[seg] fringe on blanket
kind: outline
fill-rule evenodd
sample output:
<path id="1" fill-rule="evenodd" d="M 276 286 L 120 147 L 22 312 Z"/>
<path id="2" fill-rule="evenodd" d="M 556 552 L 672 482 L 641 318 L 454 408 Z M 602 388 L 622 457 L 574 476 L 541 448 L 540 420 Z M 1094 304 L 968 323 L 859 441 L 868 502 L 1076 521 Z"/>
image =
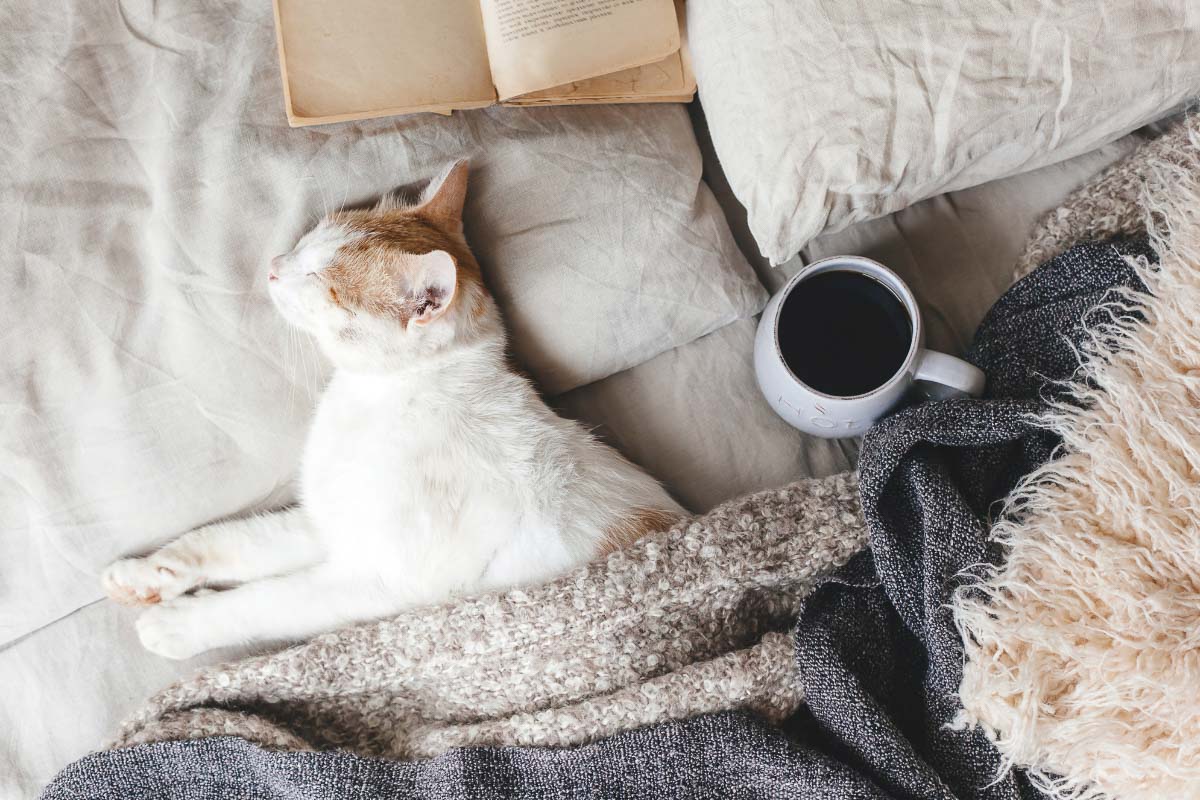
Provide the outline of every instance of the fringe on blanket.
<path id="1" fill-rule="evenodd" d="M 1014 495 L 992 535 L 1008 549 L 1007 561 L 957 593 L 952 608 L 964 640 L 967 661 L 960 690 L 964 709 L 957 722 L 982 726 L 1011 765 L 1024 766 L 1042 790 L 1057 798 L 1200 798 L 1200 240 L 1200 124 L 1194 118 L 1135 156 L 1114 174 L 1143 176 L 1140 227 L 1149 231 L 1161 265 L 1135 264 L 1150 293 L 1129 293 L 1112 303 L 1109 322 L 1093 330 L 1078 375 L 1042 421 L 1063 438 L 1063 455 L 1030 475 Z M 1111 173 L 1086 190 L 1102 194 Z"/>

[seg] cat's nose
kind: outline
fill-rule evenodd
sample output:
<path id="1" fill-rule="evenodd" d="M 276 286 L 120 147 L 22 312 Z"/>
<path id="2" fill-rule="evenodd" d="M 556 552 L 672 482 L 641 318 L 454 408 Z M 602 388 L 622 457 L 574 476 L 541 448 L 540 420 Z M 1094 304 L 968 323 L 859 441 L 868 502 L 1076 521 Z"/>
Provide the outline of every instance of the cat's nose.
<path id="1" fill-rule="evenodd" d="M 276 256 L 270 260 L 270 268 L 268 278 L 271 281 L 279 280 L 278 279 L 282 268 L 283 256 Z"/>

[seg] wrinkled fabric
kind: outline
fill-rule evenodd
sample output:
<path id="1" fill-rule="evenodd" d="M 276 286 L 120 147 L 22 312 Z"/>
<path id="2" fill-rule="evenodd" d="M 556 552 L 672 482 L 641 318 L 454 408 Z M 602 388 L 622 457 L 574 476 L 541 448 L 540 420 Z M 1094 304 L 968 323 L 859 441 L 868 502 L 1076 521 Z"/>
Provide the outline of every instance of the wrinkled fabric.
<path id="1" fill-rule="evenodd" d="M 717 714 L 648 727 L 572 749 L 466 748 L 414 763 L 362 760 L 336 752 L 265 752 L 240 739 L 224 737 L 148 744 L 92 755 L 68 767 L 46 790 L 44 798 L 220 797 L 231 793 L 258 798 L 399 796 L 441 798 L 480 796 L 531 798 L 590 796 L 661 797 L 783 797 L 1025 800 L 1040 796 L 1022 774 L 999 777 L 999 755 L 978 730 L 957 731 L 947 725 L 957 713 L 963 648 L 946 609 L 949 594 L 972 565 L 1001 557 L 987 543 L 988 518 L 1019 478 L 1052 456 L 1055 440 L 1031 421 L 1058 379 L 1067 377 L 1078 363 L 1074 345 L 1103 313 L 1092 310 L 1120 287 L 1141 286 L 1124 255 L 1151 256 L 1146 240 L 1081 245 L 1040 269 L 1001 298 L 981 326 L 970 356 L 990 377 L 986 398 L 919 404 L 887 418 L 867 436 L 860 463 L 863 513 L 869 527 L 870 550 L 821 583 L 805 602 L 793 634 L 796 677 L 803 684 L 807 707 L 777 728 L 745 714 Z M 208 676 L 222 686 L 219 669 Z"/>
<path id="2" fill-rule="evenodd" d="M 815 438 L 792 428 L 771 409 L 757 386 L 753 358 L 757 319 L 740 320 L 688 345 L 660 355 L 643 364 L 564 395 L 555 401 L 565 414 L 600 426 L 598 431 L 619 450 L 672 487 L 674 495 L 689 508 L 706 511 L 719 503 L 748 493 L 782 485 L 801 477 L 823 477 L 853 469 L 857 456 L 858 440 Z"/>
<path id="3" fill-rule="evenodd" d="M 432 760 L 413 763 L 360 758 L 346 753 L 273 753 L 232 737 L 155 744 L 91 756 L 73 765 L 41 796 L 43 800 L 227 800 L 389 800 L 420 798 L 435 800 L 518 797 L 530 800 L 560 800 L 597 798 L 725 800 L 735 796 L 774 798 L 808 797 L 806 787 L 845 782 L 857 785 L 855 798 L 883 798 L 876 789 L 845 768 L 748 715 L 727 713 L 634 731 L 577 749 L 477 748 L 452 751 Z"/>
<path id="4" fill-rule="evenodd" d="M 749 317 L 622 372 L 567 393 L 554 403 L 590 425 L 667 484 L 690 509 L 701 513 L 730 498 L 804 477 L 819 477 L 854 468 L 859 442 L 810 438 L 782 423 L 756 388 L 751 355 L 756 321 Z M 20 737 L 0 738 L 0 796 L 32 797 L 62 766 L 86 754 L 151 694 L 200 666 L 244 655 L 244 651 L 211 652 L 185 662 L 167 661 L 143 649 L 134 632 L 136 611 L 97 601 L 0 650 L 0 685 L 21 686 L 23 691 L 6 693 L 0 705 L 0 730 L 21 730 Z M 1061 202 L 1071 189 L 1135 145 L 1141 135 L 1133 134 L 1117 143 L 1061 164 L 927 201 L 896 214 L 817 239 L 808 249 L 814 256 L 847 253 L 866 254 L 897 270 L 920 298 L 929 345 L 944 352 L 964 353 L 981 318 L 1009 285 L 1012 266 L 1036 217 Z"/>
<path id="5" fill-rule="evenodd" d="M 0 186 L 0 321 L 0 553 L 0 644 L 8 643 L 100 597 L 96 574 L 107 561 L 220 517 L 286 503 L 313 400 L 328 369 L 310 341 L 288 330 L 265 296 L 265 263 L 287 249 L 323 212 L 421 182 L 454 157 L 473 160 L 466 229 L 505 312 L 518 358 L 552 394 L 607 376 L 757 311 L 765 299 L 701 178 L 700 156 L 687 115 L 680 106 L 617 106 L 559 109 L 498 109 L 445 116 L 427 115 L 292 131 L 285 121 L 269 2 L 78 3 L 17 0 L 0 9 Z"/>
<path id="6" fill-rule="evenodd" d="M 1041 0 L 937 2 L 905 0 L 848 3 L 837 0 L 776 0 L 770 1 L 689 0 L 688 33 L 698 85 L 716 151 L 733 191 L 748 211 L 749 226 L 763 255 L 776 265 L 797 254 L 816 234 L 894 212 L 925 198 L 1054 163 L 1091 150 L 1161 116 L 1200 93 L 1200 12 L 1192 0 Z"/>
<path id="7" fill-rule="evenodd" d="M 804 598 L 820 577 L 847 563 L 865 543 L 855 474 L 845 473 L 744 496 L 667 530 L 648 534 L 619 552 L 577 568 L 548 583 L 404 610 L 390 617 L 328 633 L 279 653 L 205 668 L 150 697 L 122 726 L 110 747 L 229 734 L 266 746 L 290 749 L 343 749 L 363 755 L 407 759 L 428 758 L 455 747 L 482 745 L 573 746 L 646 725 L 733 709 L 751 710 L 772 722 L 788 718 L 803 700 L 792 664 L 789 630 Z"/>
<path id="8" fill-rule="evenodd" d="M 1060 381 L 1070 377 L 1079 364 L 1076 348 L 1087 335 L 1085 330 L 1108 315 L 1093 309 L 1123 287 L 1142 287 L 1124 255 L 1153 258 L 1145 238 L 1126 242 L 1082 244 L 1047 264 L 1008 291 L 983 320 L 969 357 L 988 374 L 986 397 L 920 404 L 887 418 L 865 436 L 859 462 L 863 510 L 870 532 L 870 549 L 811 595 L 796 627 L 796 657 L 809 709 L 827 746 L 893 797 L 917 800 L 1003 800 L 1041 796 L 1020 772 L 1001 775 L 1001 758 L 980 729 L 958 730 L 950 726 L 961 708 L 957 693 L 962 677 L 963 647 L 949 610 L 950 595 L 975 565 L 1003 557 L 988 543 L 989 522 L 1017 481 L 1051 457 L 1056 439 L 1033 420 Z M 827 797 L 849 797 L 831 789 Z"/>

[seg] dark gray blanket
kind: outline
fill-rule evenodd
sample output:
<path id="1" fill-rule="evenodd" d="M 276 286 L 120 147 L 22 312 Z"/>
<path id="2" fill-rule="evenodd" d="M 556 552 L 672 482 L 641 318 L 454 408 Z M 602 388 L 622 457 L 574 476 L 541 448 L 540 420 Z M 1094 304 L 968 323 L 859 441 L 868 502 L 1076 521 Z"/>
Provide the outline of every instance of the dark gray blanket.
<path id="1" fill-rule="evenodd" d="M 945 606 L 962 573 L 980 562 L 1001 557 L 986 545 L 987 521 L 1018 479 L 1051 456 L 1055 442 L 1030 420 L 1053 390 L 1052 381 L 1069 376 L 1077 364 L 1074 347 L 1089 311 L 1116 287 L 1140 286 L 1120 253 L 1151 255 L 1144 241 L 1081 245 L 1039 269 L 1008 292 L 985 318 L 969 356 L 990 378 L 987 398 L 913 405 L 882 422 L 864 441 L 860 463 L 863 506 L 871 532 L 871 548 L 812 593 L 796 626 L 796 663 L 806 690 L 807 708 L 781 730 L 743 714 L 718 714 L 634 731 L 575 749 L 487 748 L 456 750 L 422 763 L 371 760 L 337 752 L 276 753 L 232 737 L 154 744 L 94 754 L 66 768 L 42 794 L 48 800 L 184 798 L 248 798 L 278 800 L 357 798 L 811 797 L 816 798 L 1027 798 L 1039 795 L 1018 772 L 996 781 L 1000 757 L 980 733 L 947 728 L 956 711 L 963 649 Z"/>
<path id="2" fill-rule="evenodd" d="M 999 780 L 1000 756 L 979 730 L 956 731 L 948 727 L 960 708 L 957 692 L 962 676 L 963 649 L 948 607 L 951 594 L 974 565 L 1003 557 L 987 547 L 989 521 L 1019 479 L 1049 458 L 1057 441 L 1032 421 L 1060 382 L 1079 366 L 1075 349 L 1083 332 L 1110 312 L 1093 310 L 1118 287 L 1143 287 L 1121 254 L 1154 257 L 1145 240 L 1081 244 L 1020 281 L 995 304 L 979 328 L 968 358 L 988 374 L 986 398 L 920 404 L 893 415 L 867 433 L 860 454 L 860 487 L 871 547 L 810 596 L 796 629 L 796 654 L 815 728 L 825 737 L 822 747 L 873 780 L 883 796 L 927 800 L 938 798 L 1032 798 L 1041 796 L 1018 771 Z M 848 789 L 814 796 L 837 798 L 859 797 Z"/>

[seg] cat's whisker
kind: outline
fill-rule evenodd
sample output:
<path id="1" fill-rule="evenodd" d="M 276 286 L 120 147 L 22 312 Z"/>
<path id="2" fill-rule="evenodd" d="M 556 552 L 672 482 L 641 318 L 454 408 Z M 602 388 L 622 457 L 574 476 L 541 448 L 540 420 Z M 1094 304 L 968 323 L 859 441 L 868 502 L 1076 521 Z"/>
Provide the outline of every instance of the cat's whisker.
<path id="1" fill-rule="evenodd" d="M 329 210 L 328 200 L 323 183 L 314 177 L 314 182 L 318 191 L 319 198 L 321 202 L 322 213 L 318 219 L 321 219 L 328 216 Z"/>
<path id="2" fill-rule="evenodd" d="M 291 379 L 290 374 L 291 368 L 290 349 L 290 341 L 291 333 L 290 327 L 286 330 L 283 345 L 284 369 L 288 378 L 289 396 L 288 411 L 290 416 L 291 408 L 291 399 L 294 383 Z"/>
<path id="3" fill-rule="evenodd" d="M 309 362 L 311 357 L 315 354 L 311 337 L 304 334 L 298 334 L 300 337 L 300 346 L 304 379 L 304 383 L 303 387 L 306 398 L 311 397 L 313 389 L 309 373 Z"/>
<path id="4" fill-rule="evenodd" d="M 289 325 L 287 329 L 288 333 L 286 351 L 288 363 L 290 369 L 289 384 L 289 397 L 288 412 L 289 416 L 294 412 L 295 408 L 296 371 L 295 356 L 295 352 L 293 344 L 293 338 L 296 334 L 295 330 Z"/>
<path id="5" fill-rule="evenodd" d="M 309 356 L 306 341 L 308 337 L 303 331 L 295 331 L 295 349 L 297 362 L 296 367 L 296 385 L 302 403 L 305 396 L 310 393 L 308 373 L 308 362 Z"/>
<path id="6" fill-rule="evenodd" d="M 313 366 L 313 381 L 309 386 L 309 392 L 310 396 L 322 388 L 321 373 L 321 357 L 316 341 L 309 337 L 309 346 L 312 358 L 311 362 Z"/>

